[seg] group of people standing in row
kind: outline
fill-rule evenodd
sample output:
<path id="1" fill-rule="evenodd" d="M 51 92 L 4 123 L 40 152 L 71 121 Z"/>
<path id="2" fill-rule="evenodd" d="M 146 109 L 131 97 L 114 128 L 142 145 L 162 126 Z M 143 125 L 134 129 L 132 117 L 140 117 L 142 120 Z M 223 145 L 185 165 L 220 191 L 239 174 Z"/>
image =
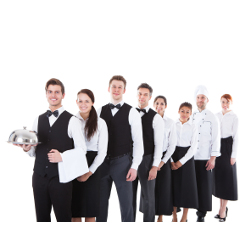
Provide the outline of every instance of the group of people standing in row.
<path id="1" fill-rule="evenodd" d="M 76 101 L 79 111 L 75 116 L 67 112 L 62 105 L 62 100 L 65 95 L 64 85 L 58 79 L 52 78 L 45 84 L 46 94 L 49 105 L 49 110 L 35 119 L 32 129 L 37 132 L 40 144 L 34 145 L 19 145 L 28 155 L 36 157 L 32 182 L 34 195 L 37 221 L 52 221 L 50 216 L 52 205 L 57 221 L 80 222 L 84 216 L 86 222 L 107 222 L 109 201 L 113 181 L 115 185 L 119 200 L 122 222 L 132 222 L 136 221 L 137 201 L 137 188 L 140 181 L 141 189 L 139 209 L 143 214 L 143 222 L 154 222 L 157 214 L 159 222 L 163 221 L 163 215 L 173 215 L 172 221 L 177 222 L 177 213 L 183 208 L 181 222 L 186 222 L 189 208 L 197 209 L 197 222 L 203 222 L 207 212 L 212 210 L 212 195 L 221 199 L 219 213 L 215 217 L 221 222 L 226 221 L 228 200 L 237 200 L 236 158 L 238 139 L 238 117 L 229 109 L 233 98 L 227 94 L 223 95 L 220 100 L 222 111 L 215 115 L 206 108 L 209 98 L 209 94 L 205 86 L 199 85 L 194 93 L 198 110 L 193 112 L 192 105 L 186 101 L 179 106 L 179 119 L 175 122 L 166 115 L 167 101 L 165 97 L 161 95 L 156 97 L 153 104 L 155 110 L 150 108 L 149 104 L 153 91 L 152 87 L 145 83 L 137 87 L 138 107 L 134 108 L 123 101 L 123 95 L 126 90 L 126 80 L 121 75 L 116 75 L 111 78 L 108 90 L 112 101 L 96 111 L 93 105 L 95 101 L 93 92 L 86 88 L 78 92 Z"/>

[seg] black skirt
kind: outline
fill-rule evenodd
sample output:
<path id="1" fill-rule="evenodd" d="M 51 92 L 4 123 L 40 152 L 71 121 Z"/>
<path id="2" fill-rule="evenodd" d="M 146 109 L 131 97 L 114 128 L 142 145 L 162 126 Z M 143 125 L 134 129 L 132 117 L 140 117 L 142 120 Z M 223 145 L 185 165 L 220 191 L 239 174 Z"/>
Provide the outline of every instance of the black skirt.
<path id="1" fill-rule="evenodd" d="M 236 163 L 232 166 L 230 162 L 232 151 L 233 138 L 231 137 L 227 137 L 229 138 L 222 138 L 221 141 L 221 156 L 217 157 L 215 167 L 212 172 L 213 180 L 213 195 L 218 198 L 233 201 L 238 200 L 237 180 L 237 176 Z"/>
<path id="2" fill-rule="evenodd" d="M 173 204 L 175 207 L 192 208 L 198 208 L 198 195 L 196 179 L 195 167 L 194 163 L 194 159 L 193 157 L 189 160 L 177 170 L 172 170 L 172 177 L 173 199 Z M 177 146 L 175 151 L 172 157 L 174 161 L 175 162 L 179 161 L 186 153 L 190 147 L 179 147 Z"/>
<path id="3" fill-rule="evenodd" d="M 171 167 L 170 158 L 162 167 L 158 172 L 157 175 L 155 187 L 155 214 L 158 215 L 172 215 L 173 209 L 173 201 L 172 188 L 171 171 Z"/>
<path id="4" fill-rule="evenodd" d="M 98 168 L 93 175 L 92 174 L 86 182 L 80 182 L 76 180 L 78 179 L 73 180 L 72 206 L 72 217 L 96 217 L 99 215 L 100 203 L 100 169 Z M 87 151 L 86 158 L 87 158 L 88 166 L 91 166 L 97 154 L 97 152 L 93 151 Z"/>

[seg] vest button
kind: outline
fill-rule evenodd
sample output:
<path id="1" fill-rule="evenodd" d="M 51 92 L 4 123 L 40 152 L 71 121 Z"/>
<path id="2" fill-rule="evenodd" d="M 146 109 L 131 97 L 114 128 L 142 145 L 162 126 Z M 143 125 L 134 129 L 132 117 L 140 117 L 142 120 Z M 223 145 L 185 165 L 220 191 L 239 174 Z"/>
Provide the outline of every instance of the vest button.
<path id="1" fill-rule="evenodd" d="M 48 168 L 48 166 L 45 167 Z"/>

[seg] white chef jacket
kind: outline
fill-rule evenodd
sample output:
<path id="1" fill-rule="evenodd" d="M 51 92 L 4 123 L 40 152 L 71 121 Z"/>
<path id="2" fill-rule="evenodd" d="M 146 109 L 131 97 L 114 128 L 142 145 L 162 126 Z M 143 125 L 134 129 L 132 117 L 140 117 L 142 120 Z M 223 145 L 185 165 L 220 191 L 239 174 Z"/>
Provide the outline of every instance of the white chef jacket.
<path id="1" fill-rule="evenodd" d="M 154 166 L 158 167 L 161 161 L 163 144 L 164 134 L 164 122 L 162 118 L 159 114 L 156 114 L 153 119 L 152 128 L 153 126 L 154 134 L 154 153 L 153 162 L 152 166 Z M 144 108 L 148 114 L 150 107 L 148 106 Z M 139 113 L 141 117 L 146 114 L 144 112 L 140 111 Z"/>
<path id="2" fill-rule="evenodd" d="M 198 135 L 198 131 L 197 127 L 192 121 L 192 119 L 190 119 L 186 122 L 184 124 L 178 119 L 175 123 L 176 128 L 177 142 L 177 146 L 180 147 L 190 147 L 185 155 L 180 159 L 179 160 L 181 163 L 183 165 L 195 155 L 197 148 L 198 143 L 197 141 Z"/>
<path id="3" fill-rule="evenodd" d="M 89 168 L 89 172 L 90 170 L 94 175 L 94 173 L 97 169 L 103 162 L 105 158 L 107 153 L 108 139 L 108 131 L 106 123 L 102 118 L 98 117 L 98 125 L 97 130 L 93 136 L 91 137 L 90 141 L 88 141 L 86 135 L 85 138 L 85 143 L 87 147 L 87 151 L 97 151 L 97 155 Z M 84 120 L 81 116 L 79 111 L 76 115 L 80 120 L 81 122 L 82 133 L 85 134 L 84 128 L 88 119 Z"/>
<path id="4" fill-rule="evenodd" d="M 130 126 L 131 126 L 131 134 L 133 142 L 133 150 L 132 156 L 133 156 L 131 168 L 137 170 L 142 160 L 143 155 L 144 151 L 143 145 L 142 128 L 141 120 L 140 116 L 138 112 L 135 108 L 132 107 L 130 110 L 128 118 Z M 119 109 L 115 108 L 111 109 L 111 111 L 113 116 L 117 113 Z M 102 108 L 99 108 L 97 111 L 98 116 L 100 116 Z M 122 106 L 124 103 L 124 101 L 120 101 L 122 102 L 116 104 L 116 105 L 119 104 Z"/>
<path id="5" fill-rule="evenodd" d="M 177 142 L 177 138 L 176 131 L 175 122 L 171 119 L 167 117 L 165 113 L 164 114 L 163 118 L 164 124 L 164 133 L 163 148 L 163 152 L 167 151 L 166 152 L 162 160 L 165 163 L 170 159 L 175 150 Z"/>
<path id="6" fill-rule="evenodd" d="M 217 118 L 218 117 L 220 124 L 221 139 L 222 138 L 226 138 L 232 136 L 233 140 L 233 142 L 231 158 L 235 158 L 237 157 L 238 139 L 238 118 L 236 114 L 232 111 L 228 112 L 227 113 L 223 115 L 222 111 L 216 114 Z"/>
<path id="7" fill-rule="evenodd" d="M 198 110 L 193 113 L 192 118 L 193 122 L 197 125 L 198 129 L 198 143 L 197 150 L 195 156 L 194 155 L 195 160 L 209 160 L 212 156 L 216 156 L 216 157 L 220 156 L 220 135 L 219 122 L 217 117 L 210 111 L 206 109 L 200 112 L 199 110 Z"/>
<path id="8" fill-rule="evenodd" d="M 62 183 L 66 183 L 71 181 L 76 178 L 88 172 L 89 172 L 88 165 L 86 159 L 86 149 L 85 140 L 81 129 L 81 125 L 79 119 L 74 116 L 73 115 L 70 119 L 68 127 L 68 136 L 73 139 L 74 143 L 74 149 L 68 150 L 62 153 L 60 153 L 62 158 L 62 162 L 58 162 L 59 181 Z M 48 118 L 50 126 L 53 126 L 54 123 L 65 110 L 63 106 L 58 109 L 59 114 L 56 118 L 53 114 Z M 34 121 L 33 125 L 32 130 L 38 132 L 38 116 Z M 30 157 L 35 157 L 35 147 L 31 147 L 31 150 L 27 152 Z"/>

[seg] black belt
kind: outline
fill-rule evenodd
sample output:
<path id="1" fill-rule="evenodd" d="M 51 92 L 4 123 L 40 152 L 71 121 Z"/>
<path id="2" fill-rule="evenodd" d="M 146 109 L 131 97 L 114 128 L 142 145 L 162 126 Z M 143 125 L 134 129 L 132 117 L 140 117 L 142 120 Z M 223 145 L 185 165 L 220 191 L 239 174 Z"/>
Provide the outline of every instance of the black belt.
<path id="1" fill-rule="evenodd" d="M 122 157 L 130 154 L 130 152 L 127 153 L 119 156 L 113 157 L 111 155 L 107 155 L 106 158 L 108 160 L 113 160 L 118 159 Z"/>

